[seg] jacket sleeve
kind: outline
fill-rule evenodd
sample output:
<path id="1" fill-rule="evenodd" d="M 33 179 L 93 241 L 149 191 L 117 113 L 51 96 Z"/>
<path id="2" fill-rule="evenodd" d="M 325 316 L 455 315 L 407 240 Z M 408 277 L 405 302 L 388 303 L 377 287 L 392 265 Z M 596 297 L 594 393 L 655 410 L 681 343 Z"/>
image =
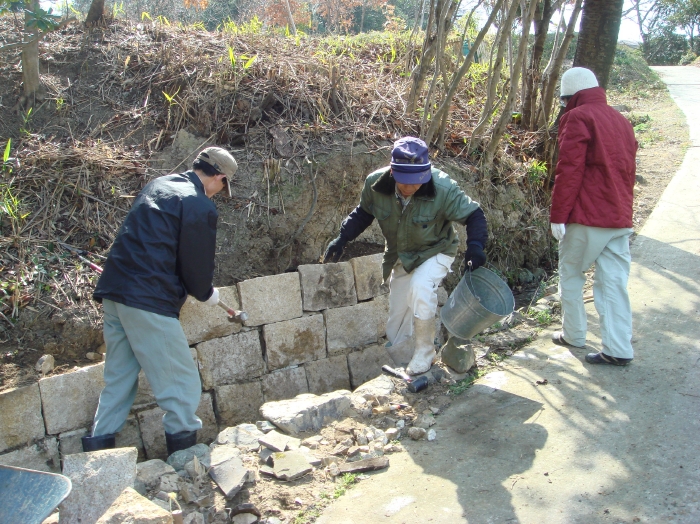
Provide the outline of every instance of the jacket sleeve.
<path id="1" fill-rule="evenodd" d="M 351 241 L 358 237 L 361 233 L 369 227 L 374 220 L 374 216 L 367 212 L 359 205 L 346 217 L 346 218 L 342 223 L 340 229 L 340 236 L 346 241 Z"/>
<path id="2" fill-rule="evenodd" d="M 488 240 L 488 234 L 487 221 L 484 213 L 482 209 L 478 208 L 468 216 L 466 221 L 467 241 L 468 245 L 475 244 L 479 245 L 483 250 L 485 247 Z"/>
<path id="3" fill-rule="evenodd" d="M 550 223 L 566 224 L 580 192 L 586 167 L 586 161 L 588 145 L 592 137 L 585 121 L 579 114 L 567 113 L 562 117 L 559 134 L 559 157 L 555 173 L 555 181 L 552 196 L 552 203 L 550 213 Z"/>
<path id="4" fill-rule="evenodd" d="M 206 301 L 211 295 L 213 291 L 212 285 L 214 270 L 214 262 L 216 243 L 216 234 L 218 215 L 214 208 L 200 205 L 194 206 L 183 205 L 178 250 L 178 274 L 186 289 L 188 294 L 200 301 Z"/>

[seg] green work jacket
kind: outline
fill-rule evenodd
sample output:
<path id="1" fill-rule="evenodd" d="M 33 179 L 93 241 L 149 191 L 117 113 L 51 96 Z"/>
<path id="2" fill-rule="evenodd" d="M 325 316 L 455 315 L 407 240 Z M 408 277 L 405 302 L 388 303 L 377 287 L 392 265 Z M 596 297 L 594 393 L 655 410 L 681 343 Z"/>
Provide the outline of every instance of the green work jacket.
<path id="1" fill-rule="evenodd" d="M 457 222 L 466 225 L 467 218 L 480 207 L 478 203 L 470 199 L 448 175 L 436 168 L 432 168 L 432 179 L 421 186 L 404 209 L 401 202 L 396 194 L 395 181 L 391 175 L 389 167 L 384 167 L 368 175 L 363 188 L 360 203 L 362 209 L 376 218 L 385 238 L 385 250 L 383 260 L 383 279 L 387 281 L 396 262 L 400 260 L 406 271 L 410 272 L 428 259 L 440 253 L 453 257 L 457 255 L 458 241 L 457 234 L 452 222 Z"/>

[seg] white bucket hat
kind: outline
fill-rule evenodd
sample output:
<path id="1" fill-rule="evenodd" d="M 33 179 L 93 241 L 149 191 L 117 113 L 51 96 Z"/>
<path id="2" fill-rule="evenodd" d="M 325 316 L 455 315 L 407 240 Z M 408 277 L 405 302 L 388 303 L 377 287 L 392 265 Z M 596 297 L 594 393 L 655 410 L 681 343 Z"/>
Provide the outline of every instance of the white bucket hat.
<path id="1" fill-rule="evenodd" d="M 581 90 L 593 88 L 599 86 L 598 82 L 594 73 L 589 69 L 581 67 L 573 67 L 565 72 L 562 76 L 561 81 L 560 97 L 571 96 Z"/>

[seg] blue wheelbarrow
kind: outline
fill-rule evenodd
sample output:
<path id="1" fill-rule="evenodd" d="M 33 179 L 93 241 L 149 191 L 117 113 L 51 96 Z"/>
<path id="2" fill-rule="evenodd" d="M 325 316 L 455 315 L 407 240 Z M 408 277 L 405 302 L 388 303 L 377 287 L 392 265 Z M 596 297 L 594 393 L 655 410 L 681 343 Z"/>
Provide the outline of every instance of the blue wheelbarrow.
<path id="1" fill-rule="evenodd" d="M 72 486 L 70 479 L 63 475 L 15 467 L 0 465 L 0 524 L 41 524 L 70 493 Z"/>

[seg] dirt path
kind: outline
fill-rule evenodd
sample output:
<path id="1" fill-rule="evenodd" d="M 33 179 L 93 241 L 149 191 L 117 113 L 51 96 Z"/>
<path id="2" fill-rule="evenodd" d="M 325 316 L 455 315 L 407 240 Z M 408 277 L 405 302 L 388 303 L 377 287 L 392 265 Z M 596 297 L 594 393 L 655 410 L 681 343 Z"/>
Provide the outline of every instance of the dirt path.
<path id="1" fill-rule="evenodd" d="M 317 522 L 326 524 L 430 522 L 435 523 L 568 523 L 700 522 L 700 456 L 698 452 L 700 390 L 700 174 L 700 88 L 700 68 L 659 68 L 674 98 L 687 115 L 693 146 L 634 242 L 632 271 L 629 286 L 634 315 L 636 359 L 626 369 L 585 365 L 584 353 L 602 348 L 594 305 L 588 303 L 589 327 L 588 348 L 571 352 L 548 342 L 552 328 L 510 359 L 502 370 L 484 376 L 437 419 L 437 442 L 405 442 L 408 453 L 392 455 L 390 469 L 363 481 L 327 509 Z"/>

